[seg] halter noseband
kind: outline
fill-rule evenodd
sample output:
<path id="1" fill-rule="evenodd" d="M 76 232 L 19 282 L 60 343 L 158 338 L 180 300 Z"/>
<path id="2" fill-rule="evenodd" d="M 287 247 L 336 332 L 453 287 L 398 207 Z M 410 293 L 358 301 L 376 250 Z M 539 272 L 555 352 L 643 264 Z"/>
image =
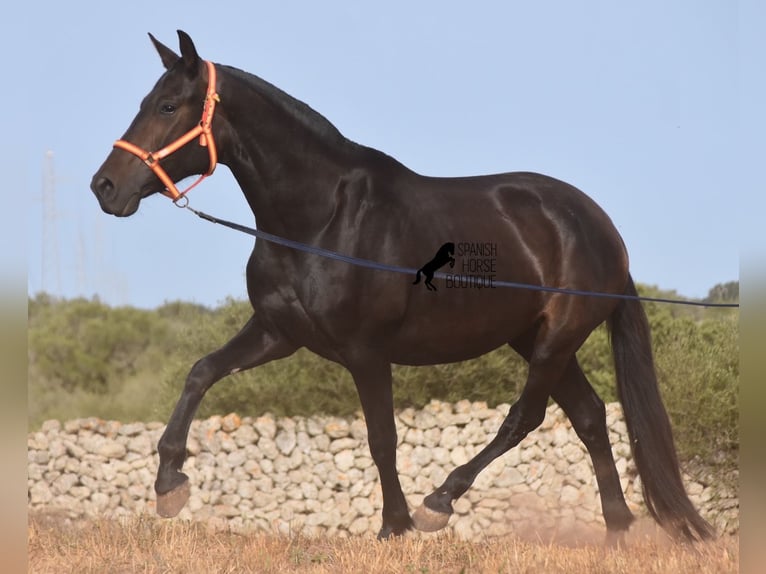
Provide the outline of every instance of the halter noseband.
<path id="1" fill-rule="evenodd" d="M 117 140 L 112 146 L 125 150 L 141 159 L 154 173 L 167 188 L 162 193 L 172 199 L 175 204 L 205 178 L 213 173 L 217 164 L 217 152 L 211 128 L 216 103 L 221 100 L 215 90 L 216 82 L 216 70 L 212 62 L 205 61 L 208 72 L 208 85 L 201 118 L 199 124 L 174 141 L 156 152 L 149 152 L 125 140 Z M 179 191 L 175 184 L 162 167 L 159 162 L 193 140 L 199 135 L 199 145 L 208 148 L 210 162 L 208 170 L 184 191 Z"/>

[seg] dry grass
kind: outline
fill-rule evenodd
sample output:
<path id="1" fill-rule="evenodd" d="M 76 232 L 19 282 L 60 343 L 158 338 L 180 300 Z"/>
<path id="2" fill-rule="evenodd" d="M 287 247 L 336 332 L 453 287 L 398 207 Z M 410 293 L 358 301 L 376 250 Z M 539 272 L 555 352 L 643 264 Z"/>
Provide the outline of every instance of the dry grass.
<path id="1" fill-rule="evenodd" d="M 260 533 L 242 535 L 214 530 L 204 525 L 178 521 L 161 521 L 152 517 L 133 518 L 125 521 L 98 520 L 72 524 L 50 513 L 30 516 L 28 531 L 29 573 L 84 573 L 269 573 L 304 572 L 311 573 L 410 573 L 414 574 L 464 572 L 597 574 L 602 573 L 648 574 L 687 573 L 699 574 L 738 572 L 738 539 L 730 537 L 692 547 L 675 545 L 659 538 L 632 534 L 625 549 L 617 550 L 607 549 L 592 540 L 571 538 L 563 542 L 524 541 L 518 538 L 493 539 L 485 542 L 463 542 L 447 536 L 428 538 L 416 534 L 380 544 L 371 537 L 343 538 L 311 538 L 298 535 L 290 537 Z"/>

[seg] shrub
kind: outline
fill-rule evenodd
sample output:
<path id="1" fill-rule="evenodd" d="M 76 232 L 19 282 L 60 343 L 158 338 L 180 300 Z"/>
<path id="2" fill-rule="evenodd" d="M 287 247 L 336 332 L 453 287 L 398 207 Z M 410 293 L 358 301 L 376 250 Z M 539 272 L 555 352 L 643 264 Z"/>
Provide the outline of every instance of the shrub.
<path id="1" fill-rule="evenodd" d="M 222 345 L 243 326 L 252 313 L 248 302 L 229 300 L 214 310 L 183 302 L 167 303 L 155 311 L 108 307 L 97 300 L 58 301 L 43 295 L 29 301 L 29 420 L 33 428 L 47 418 L 71 418 L 85 416 L 138 420 L 167 420 L 193 362 Z M 659 383 L 674 429 L 679 453 L 684 460 L 701 459 L 728 468 L 736 467 L 738 440 L 738 340 L 737 311 L 688 309 L 650 304 L 645 306 L 652 329 Z M 269 412 L 277 416 L 324 414 L 348 416 L 361 409 L 351 377 L 343 368 L 302 349 L 290 357 L 229 377 L 212 387 L 201 404 L 197 417 L 233 412 L 254 416 Z M 515 401 L 526 379 L 527 364 L 506 346 L 471 361 L 425 367 L 394 366 L 393 373 L 396 408 L 425 406 L 432 398 L 452 402 L 464 399 L 489 402 L 490 406 Z M 607 334 L 603 326 L 596 329 L 577 354 L 580 362 L 596 392 L 607 402 L 615 400 L 614 370 Z M 654 288 L 641 287 L 642 294 L 667 295 Z M 727 294 L 737 289 L 727 284 Z"/>
<path id="2" fill-rule="evenodd" d="M 730 471 L 737 467 L 739 426 L 738 405 L 739 377 L 739 347 L 737 315 L 695 322 L 689 318 L 678 317 L 670 320 L 652 322 L 658 377 L 667 411 L 674 424 L 674 436 L 680 456 L 685 460 L 698 459 Z"/>

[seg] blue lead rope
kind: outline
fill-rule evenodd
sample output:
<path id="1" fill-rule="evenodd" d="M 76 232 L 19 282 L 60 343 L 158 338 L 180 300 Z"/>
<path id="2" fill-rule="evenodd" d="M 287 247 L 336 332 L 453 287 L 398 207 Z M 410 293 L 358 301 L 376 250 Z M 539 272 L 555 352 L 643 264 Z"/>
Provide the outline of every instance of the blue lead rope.
<path id="1" fill-rule="evenodd" d="M 333 251 L 288 239 L 256 229 L 218 218 L 192 208 L 187 203 L 184 207 L 203 219 L 247 234 L 266 241 L 300 251 L 324 257 L 375 270 L 385 271 L 413 276 L 417 273 L 417 269 L 381 263 L 366 259 L 346 255 Z M 499 280 L 492 280 L 492 286 L 503 287 L 580 296 L 641 301 L 703 307 L 728 308 L 739 308 L 739 303 L 712 303 L 655 297 L 587 291 L 574 289 L 551 287 Z M 453 277 L 443 272 L 435 272 L 434 277 L 442 279 L 447 279 Z"/>

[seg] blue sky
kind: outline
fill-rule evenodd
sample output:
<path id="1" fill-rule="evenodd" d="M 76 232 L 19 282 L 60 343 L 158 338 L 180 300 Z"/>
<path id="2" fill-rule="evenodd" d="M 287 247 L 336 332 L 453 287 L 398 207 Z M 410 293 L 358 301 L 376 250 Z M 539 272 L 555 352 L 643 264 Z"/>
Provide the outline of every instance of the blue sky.
<path id="1" fill-rule="evenodd" d="M 26 253 L 29 294 L 44 290 L 65 297 L 96 295 L 108 303 L 152 307 L 178 299 L 210 305 L 245 296 L 244 266 L 253 244 L 251 238 L 202 221 L 158 196 L 145 200 L 136 216 L 122 220 L 103 214 L 89 189 L 90 179 L 135 115 L 140 101 L 163 71 L 146 32 L 177 49 L 176 28 L 190 33 L 202 57 L 251 71 L 314 107 L 353 140 L 383 150 L 420 173 L 439 176 L 469 175 L 518 170 L 538 171 L 571 182 L 594 198 L 612 218 L 627 244 L 634 279 L 700 298 L 716 283 L 738 279 L 743 221 L 761 224 L 745 206 L 756 204 L 765 187 L 746 175 L 763 157 L 762 137 L 753 116 L 764 101 L 763 68 L 755 73 L 753 50 L 764 52 L 756 17 L 736 3 L 706 1 L 590 2 L 384 2 L 218 2 L 168 1 L 160 3 L 27 3 L 5 36 L 6 54 L 18 51 L 6 71 L 23 95 L 22 113 L 5 112 L 3 163 L 7 186 L 26 211 L 6 226 L 26 226 L 26 247 L 9 253 Z M 254 219 L 227 168 L 223 167 L 190 194 L 193 207 L 250 225 Z M 42 175 L 49 149 L 55 169 L 55 213 L 45 218 Z"/>

